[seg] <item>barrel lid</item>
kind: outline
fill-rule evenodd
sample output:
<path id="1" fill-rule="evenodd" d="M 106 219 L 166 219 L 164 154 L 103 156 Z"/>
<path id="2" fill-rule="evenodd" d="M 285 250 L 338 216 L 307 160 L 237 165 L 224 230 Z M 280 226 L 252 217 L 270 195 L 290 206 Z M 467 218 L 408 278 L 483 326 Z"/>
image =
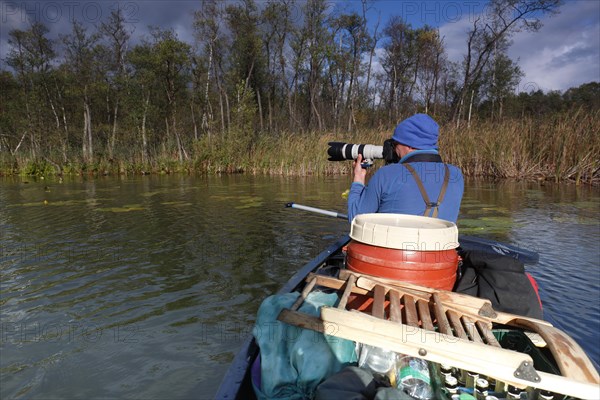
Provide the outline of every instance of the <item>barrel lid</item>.
<path id="1" fill-rule="evenodd" d="M 370 245 L 395 249 L 425 251 L 440 251 L 453 249 L 459 246 L 458 239 L 458 230 L 455 224 L 449 221 L 428 217 L 402 214 L 380 213 L 362 214 L 355 217 L 352 222 L 350 236 L 353 240 Z"/>

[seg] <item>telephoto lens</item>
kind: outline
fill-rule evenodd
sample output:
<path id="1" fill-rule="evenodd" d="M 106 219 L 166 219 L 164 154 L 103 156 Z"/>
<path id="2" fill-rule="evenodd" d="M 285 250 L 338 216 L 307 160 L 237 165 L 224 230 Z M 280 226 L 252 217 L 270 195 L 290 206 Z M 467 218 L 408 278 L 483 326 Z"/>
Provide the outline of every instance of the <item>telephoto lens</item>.
<path id="1" fill-rule="evenodd" d="M 379 146 L 368 144 L 353 144 L 341 142 L 328 142 L 329 148 L 327 152 L 329 156 L 328 161 L 340 161 L 357 159 L 359 154 L 363 156 L 363 160 L 383 159 L 383 146 Z"/>

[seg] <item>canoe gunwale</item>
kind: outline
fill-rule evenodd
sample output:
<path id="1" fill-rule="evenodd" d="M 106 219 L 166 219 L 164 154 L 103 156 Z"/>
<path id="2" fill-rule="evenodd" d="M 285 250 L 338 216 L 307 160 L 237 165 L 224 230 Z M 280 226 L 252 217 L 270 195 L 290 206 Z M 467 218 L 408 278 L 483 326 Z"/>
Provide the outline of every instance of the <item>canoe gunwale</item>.
<path id="1" fill-rule="evenodd" d="M 450 365 L 468 371 L 475 371 L 511 385 L 522 388 L 531 387 L 578 398 L 594 398 L 600 383 L 598 372 L 580 346 L 566 334 L 545 321 L 507 313 L 494 311 L 495 317 L 482 316 L 480 310 L 490 301 L 462 294 L 384 279 L 345 270 L 340 272 L 340 278 L 321 280 L 325 287 L 351 292 L 356 289 L 368 290 L 362 302 L 371 306 L 357 308 L 322 306 L 319 317 L 308 318 L 293 310 L 283 310 L 277 319 L 288 324 L 327 333 L 328 335 L 383 348 L 402 354 L 426 359 L 431 362 Z M 491 332 L 493 325 L 537 333 L 544 340 L 561 374 L 555 374 L 536 370 L 530 354 L 502 347 Z M 425 312 L 417 315 L 417 305 L 419 301 L 428 303 L 420 309 Z M 397 302 L 394 309 L 393 297 L 401 297 L 402 303 Z M 393 314 L 404 315 L 405 319 L 394 320 Z M 467 332 L 464 328 L 469 324 L 474 327 Z M 308 279 L 315 281 L 315 275 L 309 275 Z"/>
<path id="2" fill-rule="evenodd" d="M 254 362 L 259 350 L 252 334 L 249 334 L 244 341 L 223 378 L 214 399 L 247 399 L 247 395 L 241 392 L 243 385 L 250 382 L 249 376 L 252 363 Z M 276 294 L 283 294 L 292 292 L 304 283 L 305 278 L 319 267 L 333 255 L 341 250 L 350 240 L 349 235 L 343 235 L 334 242 L 295 273 Z"/>
<path id="3" fill-rule="evenodd" d="M 437 301 L 433 300 L 433 305 L 446 303 L 445 312 L 451 313 L 460 312 L 465 323 L 477 324 L 478 329 L 484 333 L 491 328 L 492 323 L 509 325 L 531 331 L 532 326 L 539 326 L 538 330 L 547 343 L 556 329 L 546 321 L 536 320 L 492 310 L 488 300 L 473 298 L 468 301 L 465 296 L 457 293 L 419 287 L 408 284 L 403 289 L 407 296 L 415 296 L 416 303 L 425 301 L 418 295 L 436 297 Z M 357 276 L 351 288 L 335 282 L 336 278 L 314 273 L 335 255 L 340 253 L 351 240 L 349 235 L 343 235 L 297 271 L 276 294 L 284 294 L 305 289 L 307 282 L 313 280 L 319 286 L 337 285 L 337 289 L 344 289 L 345 296 L 351 293 L 364 294 L 373 290 L 365 284 L 372 284 L 368 277 Z M 226 373 L 214 399 L 244 399 L 255 398 L 251 381 L 251 367 L 260 351 L 252 334 L 248 334 Z M 565 385 L 570 381 L 577 386 L 576 394 L 589 393 L 591 383 L 598 380 L 597 372 L 594 367 L 594 376 L 586 376 L 584 380 L 579 376 L 572 376 L 564 370 L 566 365 L 561 365 L 560 361 L 556 360 L 564 376 L 541 373 L 544 381 L 553 380 L 551 386 L 556 390 L 560 384 Z M 317 317 L 304 321 L 309 329 L 318 330 L 323 323 L 323 319 Z M 386 336 L 370 335 L 373 333 L 365 330 L 358 333 L 386 342 Z M 331 316 L 337 313 L 358 312 L 345 310 L 331 309 L 324 312 Z M 356 341 L 355 333 L 362 329 L 359 323 L 355 332 L 344 338 Z M 575 353 L 582 354 L 587 360 L 587 355 L 573 342 Z M 398 348 L 407 352 L 406 343 L 395 343 Z M 338 314 L 343 319 L 334 321 L 344 323 L 348 321 L 345 314 Z M 392 285 L 392 282 L 379 281 L 374 283 L 384 286 Z M 341 276 L 346 280 L 351 271 L 343 270 Z M 526 357 L 519 358 L 519 362 L 524 360 L 529 362 L 529 356 L 518 352 Z M 524 379 L 514 379 L 514 383 L 523 384 Z M 389 324 L 393 321 L 379 319 L 380 323 Z M 447 302 L 451 299 L 459 302 L 452 305 Z M 490 339 L 483 335 L 482 339 L 489 343 Z M 467 344 L 467 348 L 472 347 L 473 341 Z M 292 311 L 293 315 L 298 317 L 299 313 Z M 501 347 L 496 350 L 501 355 Z M 393 339 L 389 344 L 395 344 Z"/>

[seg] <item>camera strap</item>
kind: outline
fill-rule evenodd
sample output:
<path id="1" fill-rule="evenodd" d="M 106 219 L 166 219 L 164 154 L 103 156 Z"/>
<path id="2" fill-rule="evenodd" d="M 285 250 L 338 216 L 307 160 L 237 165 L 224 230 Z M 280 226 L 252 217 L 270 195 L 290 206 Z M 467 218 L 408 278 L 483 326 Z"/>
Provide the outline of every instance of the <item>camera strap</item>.
<path id="1" fill-rule="evenodd" d="M 444 179 L 438 198 L 436 202 L 431 202 L 425 189 L 423 183 L 418 174 L 412 166 L 408 163 L 402 163 L 409 171 L 413 176 L 421 194 L 426 206 L 423 216 L 429 216 L 437 219 L 438 213 L 438 209 L 445 196 L 449 181 L 450 172 L 447 164 L 444 164 L 445 170 Z M 439 155 L 426 155 L 429 156 L 435 156 L 439 157 Z M 413 161 L 413 157 L 411 157 L 411 161 Z M 415 154 L 415 159 L 417 156 Z M 440 161 L 441 163 L 441 156 Z"/>
<path id="2" fill-rule="evenodd" d="M 418 154 L 412 154 L 402 163 L 421 162 L 436 162 L 441 163 L 443 162 L 441 156 L 438 154 L 433 154 L 422 153 Z"/>

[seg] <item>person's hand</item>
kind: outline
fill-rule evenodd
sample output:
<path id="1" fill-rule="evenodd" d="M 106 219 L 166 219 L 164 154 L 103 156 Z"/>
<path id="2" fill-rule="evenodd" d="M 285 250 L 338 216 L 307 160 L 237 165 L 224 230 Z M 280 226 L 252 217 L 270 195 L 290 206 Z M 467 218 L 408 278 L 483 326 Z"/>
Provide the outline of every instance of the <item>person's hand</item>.
<path id="1" fill-rule="evenodd" d="M 365 185 L 365 181 L 367 172 L 367 169 L 363 168 L 362 163 L 363 159 L 361 154 L 360 153 L 355 161 L 354 160 L 353 167 L 353 171 L 354 175 L 353 182 L 357 182 L 362 184 Z"/>

